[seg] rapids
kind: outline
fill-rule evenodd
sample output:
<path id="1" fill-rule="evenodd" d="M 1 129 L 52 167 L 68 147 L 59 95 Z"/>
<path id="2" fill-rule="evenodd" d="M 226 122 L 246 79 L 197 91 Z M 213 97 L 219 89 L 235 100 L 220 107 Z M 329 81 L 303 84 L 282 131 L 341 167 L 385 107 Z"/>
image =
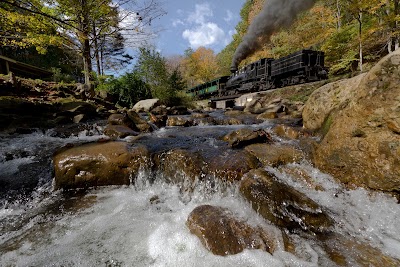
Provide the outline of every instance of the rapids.
<path id="1" fill-rule="evenodd" d="M 119 187 L 113 186 L 73 192 L 54 191 L 52 185 L 53 173 L 51 157 L 56 150 L 70 143 L 83 143 L 105 138 L 101 134 L 101 126 L 96 125 L 90 129 L 68 137 L 61 137 L 52 131 L 0 136 L 0 266 L 200 266 L 336 266 L 312 236 L 294 232 L 288 232 L 296 246 L 296 254 L 285 252 L 283 237 L 278 238 L 278 246 L 273 255 L 259 250 L 247 250 L 236 255 L 222 257 L 213 255 L 204 247 L 196 236 L 191 234 L 185 224 L 190 212 L 199 205 L 208 204 L 229 208 L 239 218 L 254 226 L 259 225 L 278 234 L 279 229 L 260 217 L 240 195 L 235 185 L 199 183 L 194 192 L 182 194 L 176 185 L 166 184 L 161 176 L 153 173 L 141 173 L 132 185 Z M 368 244 L 393 258 L 400 259 L 400 230 L 396 222 L 400 221 L 400 206 L 395 198 L 381 193 L 372 193 L 363 189 L 347 190 L 339 184 L 330 176 L 321 172 L 305 161 L 299 164 L 290 164 L 309 174 L 313 182 L 326 189 L 321 191 L 306 187 L 279 168 L 269 168 L 279 179 L 305 194 L 326 209 L 335 221 L 335 234 L 357 239 Z M 218 148 L 224 144 L 218 137 L 240 126 L 198 126 L 187 128 L 163 128 L 138 140 L 154 149 L 199 146 Z M 246 127 L 270 129 L 273 125 L 265 123 Z"/>

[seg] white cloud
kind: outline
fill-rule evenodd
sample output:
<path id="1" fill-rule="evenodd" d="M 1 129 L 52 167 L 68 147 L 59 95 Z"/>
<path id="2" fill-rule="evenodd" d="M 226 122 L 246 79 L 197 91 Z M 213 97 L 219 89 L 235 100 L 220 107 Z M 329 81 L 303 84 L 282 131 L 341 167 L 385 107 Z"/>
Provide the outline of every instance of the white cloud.
<path id="1" fill-rule="evenodd" d="M 213 15 L 213 11 L 209 3 L 205 3 L 201 4 L 195 4 L 195 11 L 190 13 L 189 14 L 185 21 L 188 27 L 182 32 L 182 37 L 187 40 L 192 48 L 196 49 L 201 46 L 210 46 L 215 45 L 219 43 L 224 43 L 226 36 L 224 30 L 219 27 L 216 23 L 212 22 Z"/>
<path id="2" fill-rule="evenodd" d="M 224 31 L 215 23 L 208 22 L 201 25 L 191 30 L 187 29 L 183 32 L 182 37 L 188 40 L 192 48 L 196 49 L 201 46 L 207 46 L 212 45 L 225 39 L 225 35 Z"/>
<path id="3" fill-rule="evenodd" d="M 206 23 L 208 17 L 212 17 L 213 15 L 212 9 L 208 3 L 205 3 L 201 4 L 196 4 L 195 7 L 195 12 L 191 12 L 186 20 L 190 23 L 202 24 Z"/>
<path id="4" fill-rule="evenodd" d="M 226 15 L 223 19 L 228 23 L 233 20 L 234 16 L 234 14 L 229 10 L 227 10 L 226 13 Z"/>

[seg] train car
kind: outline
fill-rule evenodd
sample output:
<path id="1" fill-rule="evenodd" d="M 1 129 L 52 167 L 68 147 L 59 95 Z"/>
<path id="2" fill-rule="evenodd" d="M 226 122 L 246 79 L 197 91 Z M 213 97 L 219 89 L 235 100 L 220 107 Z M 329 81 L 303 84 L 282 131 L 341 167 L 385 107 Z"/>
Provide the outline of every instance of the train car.
<path id="1" fill-rule="evenodd" d="M 190 96 L 197 98 L 202 99 L 208 98 L 219 94 L 219 92 L 221 92 L 225 90 L 226 84 L 230 76 L 223 76 L 218 78 L 196 86 L 189 89 L 187 92 Z"/>
<path id="2" fill-rule="evenodd" d="M 281 58 L 271 61 L 271 80 L 273 80 L 275 87 L 281 87 L 307 82 L 317 81 L 323 79 L 327 79 L 327 71 L 324 67 L 324 53 L 320 51 L 306 50 L 302 50 Z"/>
<path id="3" fill-rule="evenodd" d="M 212 81 L 199 85 L 188 90 L 188 94 L 201 99 L 213 96 L 225 97 L 226 96 L 234 96 L 245 93 L 267 90 L 286 86 L 326 79 L 328 78 L 328 72 L 324 65 L 324 53 L 321 51 L 308 50 L 304 49 L 278 59 L 264 58 L 246 65 L 239 70 L 233 67 L 231 76 L 224 76 Z"/>

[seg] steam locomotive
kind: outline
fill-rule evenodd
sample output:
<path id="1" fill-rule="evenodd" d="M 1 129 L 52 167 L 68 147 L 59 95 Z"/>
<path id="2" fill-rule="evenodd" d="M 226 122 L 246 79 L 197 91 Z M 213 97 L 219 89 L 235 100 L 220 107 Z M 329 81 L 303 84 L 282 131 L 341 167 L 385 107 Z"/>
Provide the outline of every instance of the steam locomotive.
<path id="1" fill-rule="evenodd" d="M 322 80 L 328 78 L 328 70 L 324 66 L 324 52 L 320 51 L 308 50 L 304 49 L 278 59 L 264 58 L 249 64 L 239 70 L 235 67 L 231 68 L 232 76 L 223 76 L 216 79 L 194 87 L 189 89 L 186 93 L 200 99 L 204 99 L 214 97 L 232 96 L 252 92 L 261 91 L 298 84 Z"/>

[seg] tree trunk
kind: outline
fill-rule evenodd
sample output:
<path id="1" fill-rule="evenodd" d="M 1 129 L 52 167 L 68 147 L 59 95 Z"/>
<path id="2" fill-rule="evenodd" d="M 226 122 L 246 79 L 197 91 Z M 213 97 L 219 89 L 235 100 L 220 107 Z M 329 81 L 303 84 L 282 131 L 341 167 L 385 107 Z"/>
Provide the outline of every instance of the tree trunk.
<path id="1" fill-rule="evenodd" d="M 82 47 L 82 55 L 84 66 L 84 70 L 85 84 L 89 86 L 90 88 L 90 83 L 91 79 L 90 78 L 90 74 L 92 70 L 91 58 L 90 53 L 90 46 L 89 39 L 87 38 L 83 40 Z"/>
<path id="2" fill-rule="evenodd" d="M 362 12 L 360 11 L 358 16 L 359 28 L 359 66 L 361 73 L 363 70 L 363 54 L 362 37 Z"/>
<path id="3" fill-rule="evenodd" d="M 100 57 L 99 53 L 100 53 L 99 49 L 98 40 L 96 29 L 96 25 L 94 21 L 93 24 L 93 30 L 94 46 L 94 50 L 96 61 L 97 71 L 98 75 L 101 75 L 101 70 Z"/>
<path id="4" fill-rule="evenodd" d="M 397 18 L 400 12 L 400 5 L 399 0 L 394 0 L 394 16 Z M 399 36 L 395 35 L 397 36 L 393 36 L 394 42 L 394 50 L 397 50 L 399 47 Z M 397 19 L 396 19 L 394 25 L 394 30 L 396 33 L 399 26 L 399 23 Z"/>
<path id="5" fill-rule="evenodd" d="M 80 34 L 80 40 L 82 47 L 82 55 L 84 66 L 84 70 L 85 84 L 90 94 L 91 95 L 92 95 L 91 91 L 93 90 L 91 87 L 91 73 L 92 69 L 90 45 L 89 37 L 90 29 L 89 11 L 88 8 L 87 0 L 81 0 L 81 8 L 82 6 L 80 19 L 81 18 L 79 22 Z"/>
<path id="6" fill-rule="evenodd" d="M 336 1 L 336 5 L 337 11 L 336 10 L 337 23 L 337 29 L 340 30 L 341 28 L 341 13 L 340 0 L 338 0 Z"/>

